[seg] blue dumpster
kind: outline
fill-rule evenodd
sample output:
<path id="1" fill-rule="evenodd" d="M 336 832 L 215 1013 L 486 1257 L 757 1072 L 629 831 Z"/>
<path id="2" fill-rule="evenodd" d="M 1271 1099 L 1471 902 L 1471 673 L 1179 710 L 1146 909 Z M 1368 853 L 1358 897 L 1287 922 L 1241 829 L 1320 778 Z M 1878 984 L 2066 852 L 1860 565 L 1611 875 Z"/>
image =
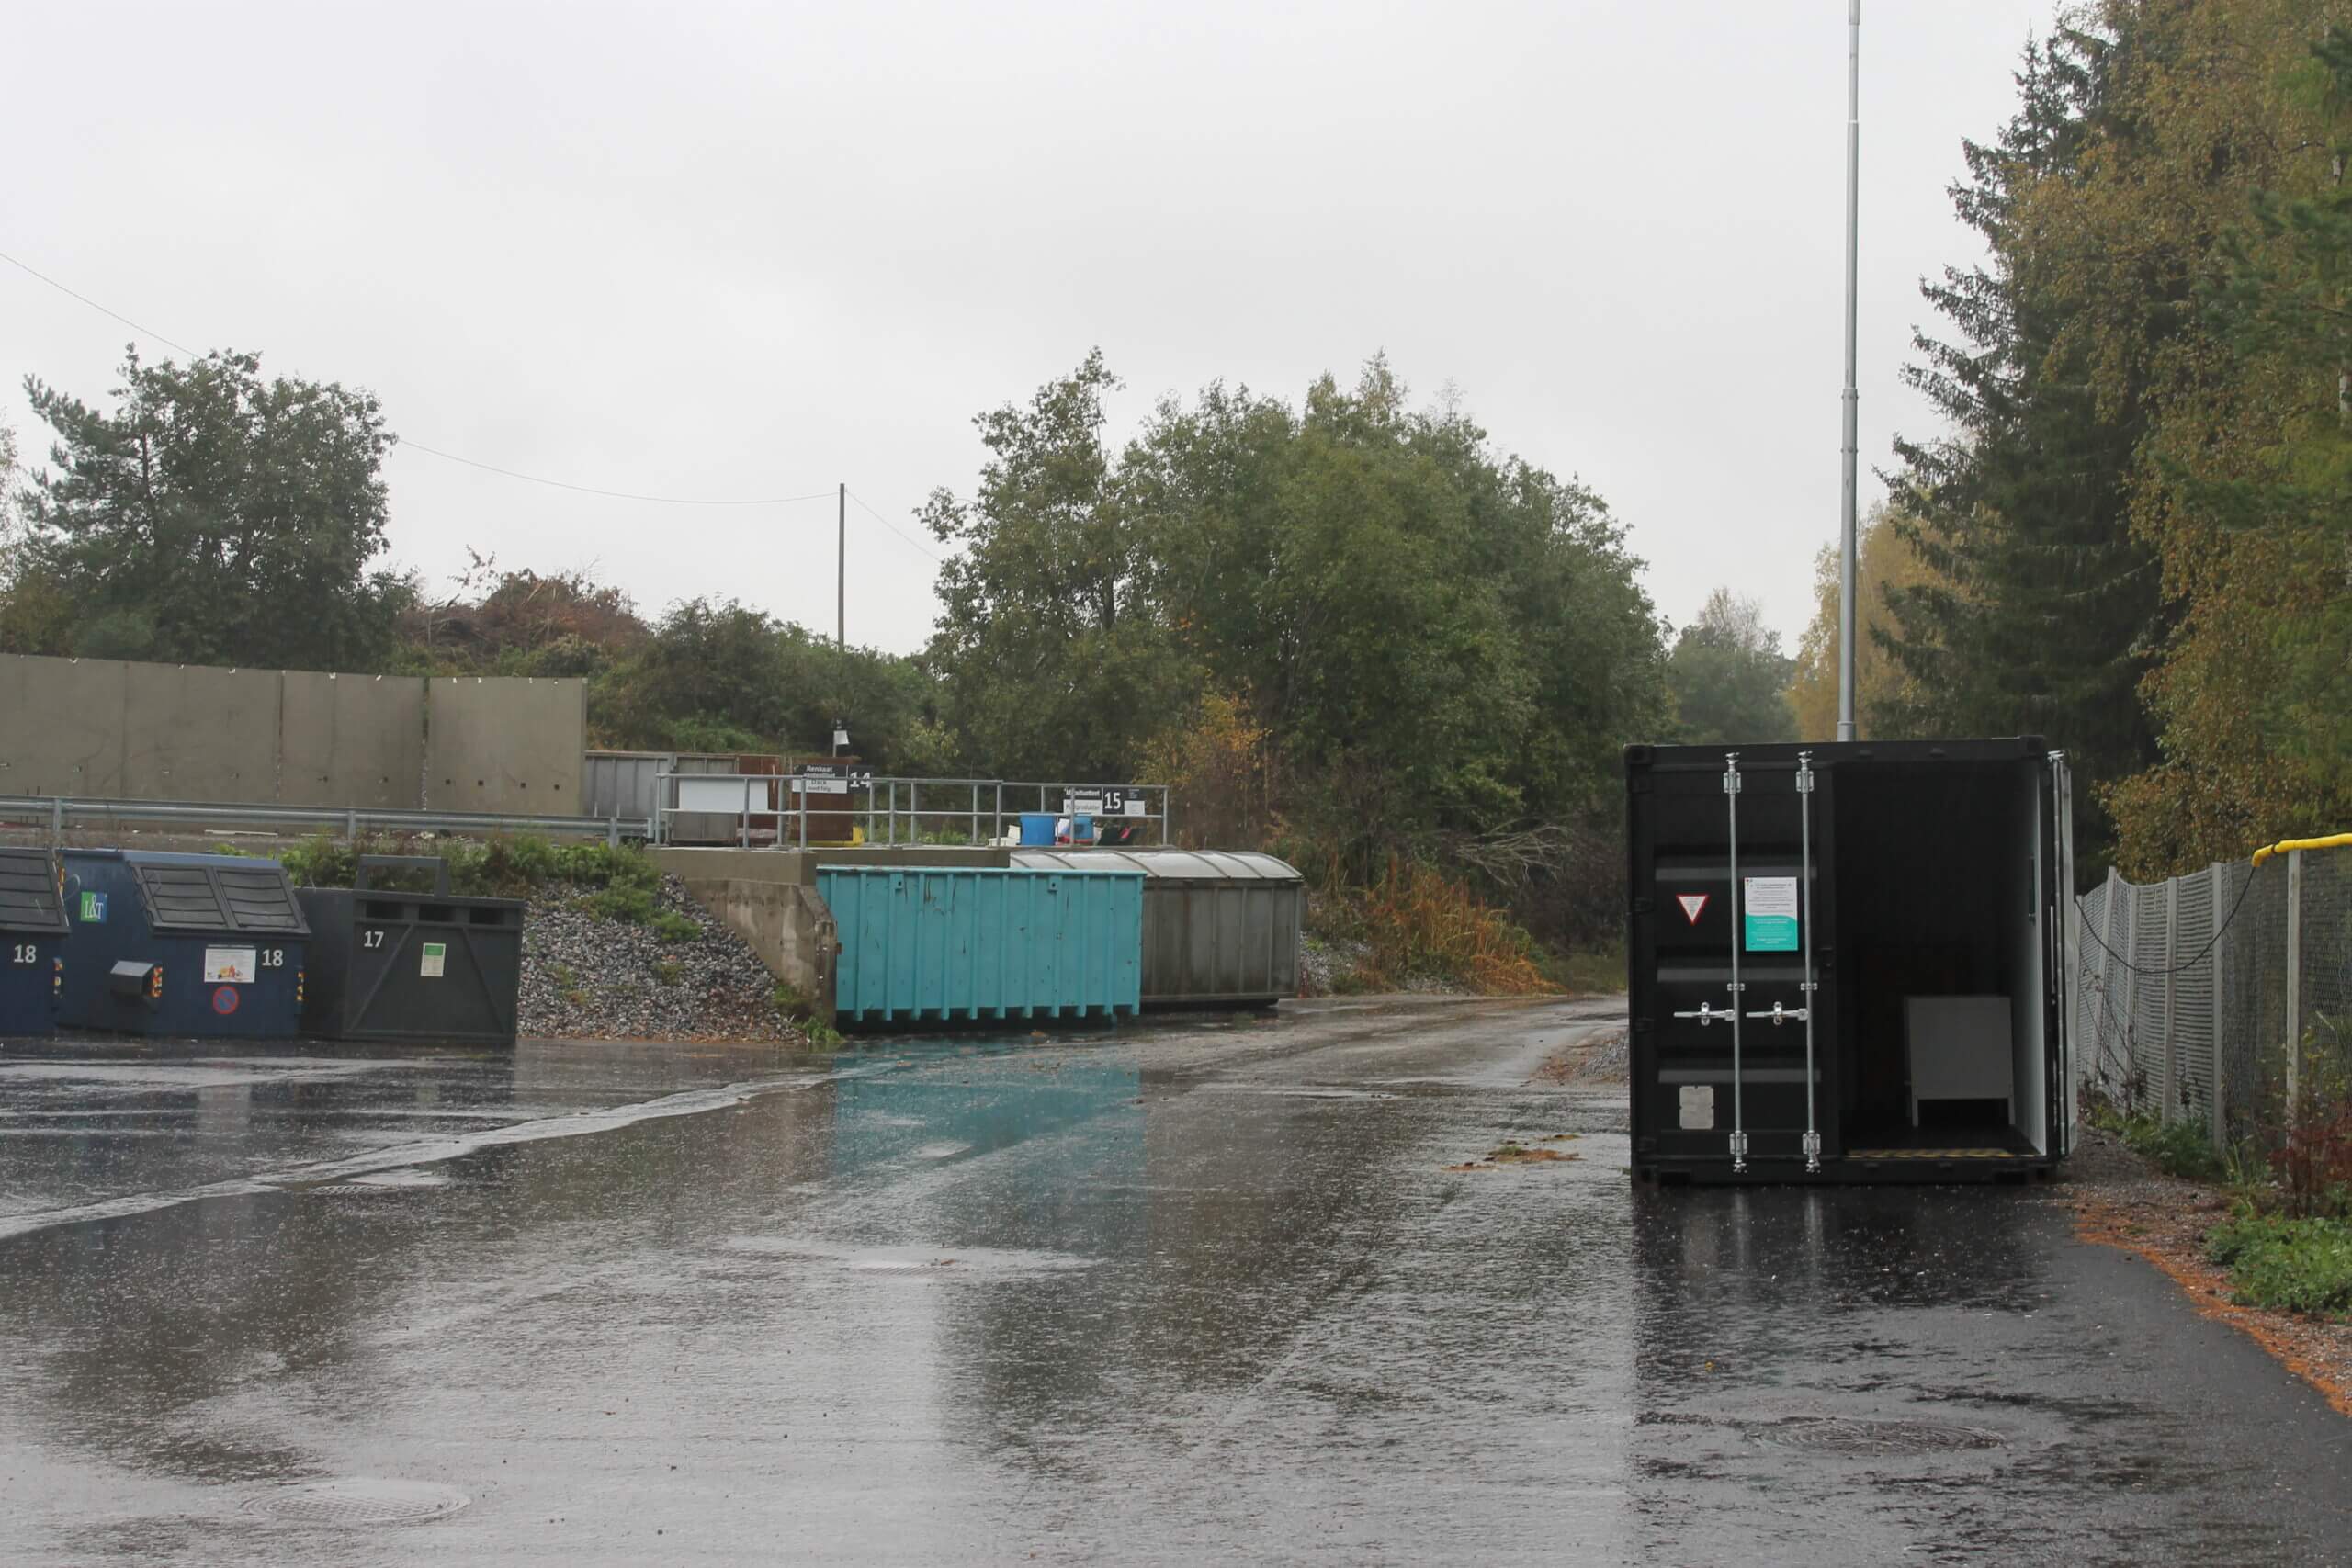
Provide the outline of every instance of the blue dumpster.
<path id="1" fill-rule="evenodd" d="M 934 1021 L 1113 1017 L 1136 1013 L 1140 997 L 1143 875 L 1140 872 L 820 865 L 817 887 L 832 912 L 842 947 L 835 976 L 836 1021 L 844 1028 Z"/>
<path id="2" fill-rule="evenodd" d="M 59 1020 L 64 1026 L 176 1037 L 289 1038 L 299 1032 L 309 930 L 290 880 L 277 862 L 241 857 L 110 850 L 67 850 L 63 855 L 65 912 L 70 925 Z"/>
<path id="3" fill-rule="evenodd" d="M 51 851 L 38 848 L 0 847 L 0 1038 L 17 1039 L 46 1036 L 53 1032 L 62 964 L 62 947 L 67 929 L 60 891 L 58 865 Z"/>

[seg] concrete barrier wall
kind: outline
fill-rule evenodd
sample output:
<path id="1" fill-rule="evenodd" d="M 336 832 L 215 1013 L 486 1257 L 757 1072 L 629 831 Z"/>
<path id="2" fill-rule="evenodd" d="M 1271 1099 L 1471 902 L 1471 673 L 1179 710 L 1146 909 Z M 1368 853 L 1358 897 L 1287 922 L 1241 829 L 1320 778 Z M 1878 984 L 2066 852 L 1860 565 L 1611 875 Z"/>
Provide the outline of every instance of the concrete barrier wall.
<path id="1" fill-rule="evenodd" d="M 585 731 L 585 683 L 582 680 L 456 677 L 433 680 L 427 707 L 424 805 L 430 809 L 560 815 L 580 815 L 583 807 L 582 775 Z"/>
<path id="2" fill-rule="evenodd" d="M 482 678 L 426 682 L 421 678 L 245 670 L 0 655 L 0 795 L 496 811 L 555 816 L 581 813 L 586 688 L 581 681 Z"/>
<path id="3" fill-rule="evenodd" d="M 102 793 L 121 798 L 177 801 L 266 802 L 276 799 L 281 681 L 279 672 L 198 666 L 127 665 L 120 729 L 123 761 L 119 786 Z"/>
<path id="4" fill-rule="evenodd" d="M 290 805 L 376 807 L 393 809 L 420 807 L 424 761 L 424 682 L 417 678 L 288 671 L 284 674 L 279 737 L 278 801 Z"/>
<path id="5" fill-rule="evenodd" d="M 0 655 L 0 794 L 119 796 L 123 778 L 124 718 L 130 666 L 120 662 Z"/>

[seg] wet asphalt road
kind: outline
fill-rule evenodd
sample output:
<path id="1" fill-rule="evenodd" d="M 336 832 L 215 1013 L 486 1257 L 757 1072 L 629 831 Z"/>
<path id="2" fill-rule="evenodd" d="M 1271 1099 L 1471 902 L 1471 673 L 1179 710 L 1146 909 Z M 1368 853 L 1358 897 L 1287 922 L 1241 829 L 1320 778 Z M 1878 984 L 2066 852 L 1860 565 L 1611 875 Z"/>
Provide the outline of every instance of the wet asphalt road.
<path id="1" fill-rule="evenodd" d="M 2352 1425 L 2140 1261 L 2077 1240 L 2049 1190 L 1631 1191 L 1619 1096 L 1527 1082 L 1538 1061 L 1610 1010 L 1551 1003 L 1306 1007 L 1277 1022 L 1196 1019 L 1101 1039 L 898 1044 L 818 1059 L 715 1047 L 526 1046 L 511 1057 L 157 1057 L 63 1043 L 0 1056 L 0 1561 L 14 1562 L 1195 1562 L 1770 1563 L 2352 1562 Z M 1576 1161 L 1453 1173 L 1501 1142 L 1572 1132 Z"/>

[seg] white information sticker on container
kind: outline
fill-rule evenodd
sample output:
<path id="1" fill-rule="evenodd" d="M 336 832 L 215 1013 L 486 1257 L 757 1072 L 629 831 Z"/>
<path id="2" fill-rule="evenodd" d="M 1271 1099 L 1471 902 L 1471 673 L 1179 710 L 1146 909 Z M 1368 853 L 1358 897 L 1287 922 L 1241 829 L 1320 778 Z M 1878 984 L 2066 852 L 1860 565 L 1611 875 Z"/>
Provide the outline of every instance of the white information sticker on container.
<path id="1" fill-rule="evenodd" d="M 1683 1130 L 1703 1131 L 1713 1130 L 1715 1124 L 1715 1091 L 1712 1085 L 1685 1085 L 1679 1090 L 1679 1127 Z"/>
<path id="2" fill-rule="evenodd" d="M 251 947 L 208 947 L 204 950 L 203 980 L 205 984 L 247 984 L 254 979 L 258 965 L 258 950 Z"/>
<path id="3" fill-rule="evenodd" d="M 1744 879 L 1742 910 L 1744 917 L 1746 950 L 1753 952 L 1794 952 L 1799 948 L 1799 920 L 1798 878 L 1791 877 L 1751 877 Z"/>
<path id="4" fill-rule="evenodd" d="M 447 948 L 445 943 L 427 942 L 421 944 L 421 978 L 439 978 L 445 976 Z"/>

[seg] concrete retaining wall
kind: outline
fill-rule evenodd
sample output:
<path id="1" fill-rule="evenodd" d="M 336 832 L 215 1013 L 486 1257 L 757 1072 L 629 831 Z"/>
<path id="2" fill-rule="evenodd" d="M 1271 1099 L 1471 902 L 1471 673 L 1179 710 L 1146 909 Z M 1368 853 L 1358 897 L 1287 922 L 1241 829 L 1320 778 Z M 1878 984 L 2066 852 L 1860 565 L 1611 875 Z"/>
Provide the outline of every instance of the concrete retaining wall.
<path id="1" fill-rule="evenodd" d="M 729 878 L 687 884 L 697 902 L 752 945 L 773 975 L 810 1000 L 816 1019 L 830 1025 L 834 1016 L 834 964 L 839 946 L 833 917 L 813 887 L 794 883 Z"/>
<path id="2" fill-rule="evenodd" d="M 671 846 L 652 849 L 650 852 L 662 870 L 688 883 L 738 877 L 752 880 L 787 883 L 813 887 L 820 865 L 899 865 L 988 869 L 1009 868 L 1012 852 L 1004 847 L 908 847 L 865 846 L 805 850 L 761 850 Z"/>

